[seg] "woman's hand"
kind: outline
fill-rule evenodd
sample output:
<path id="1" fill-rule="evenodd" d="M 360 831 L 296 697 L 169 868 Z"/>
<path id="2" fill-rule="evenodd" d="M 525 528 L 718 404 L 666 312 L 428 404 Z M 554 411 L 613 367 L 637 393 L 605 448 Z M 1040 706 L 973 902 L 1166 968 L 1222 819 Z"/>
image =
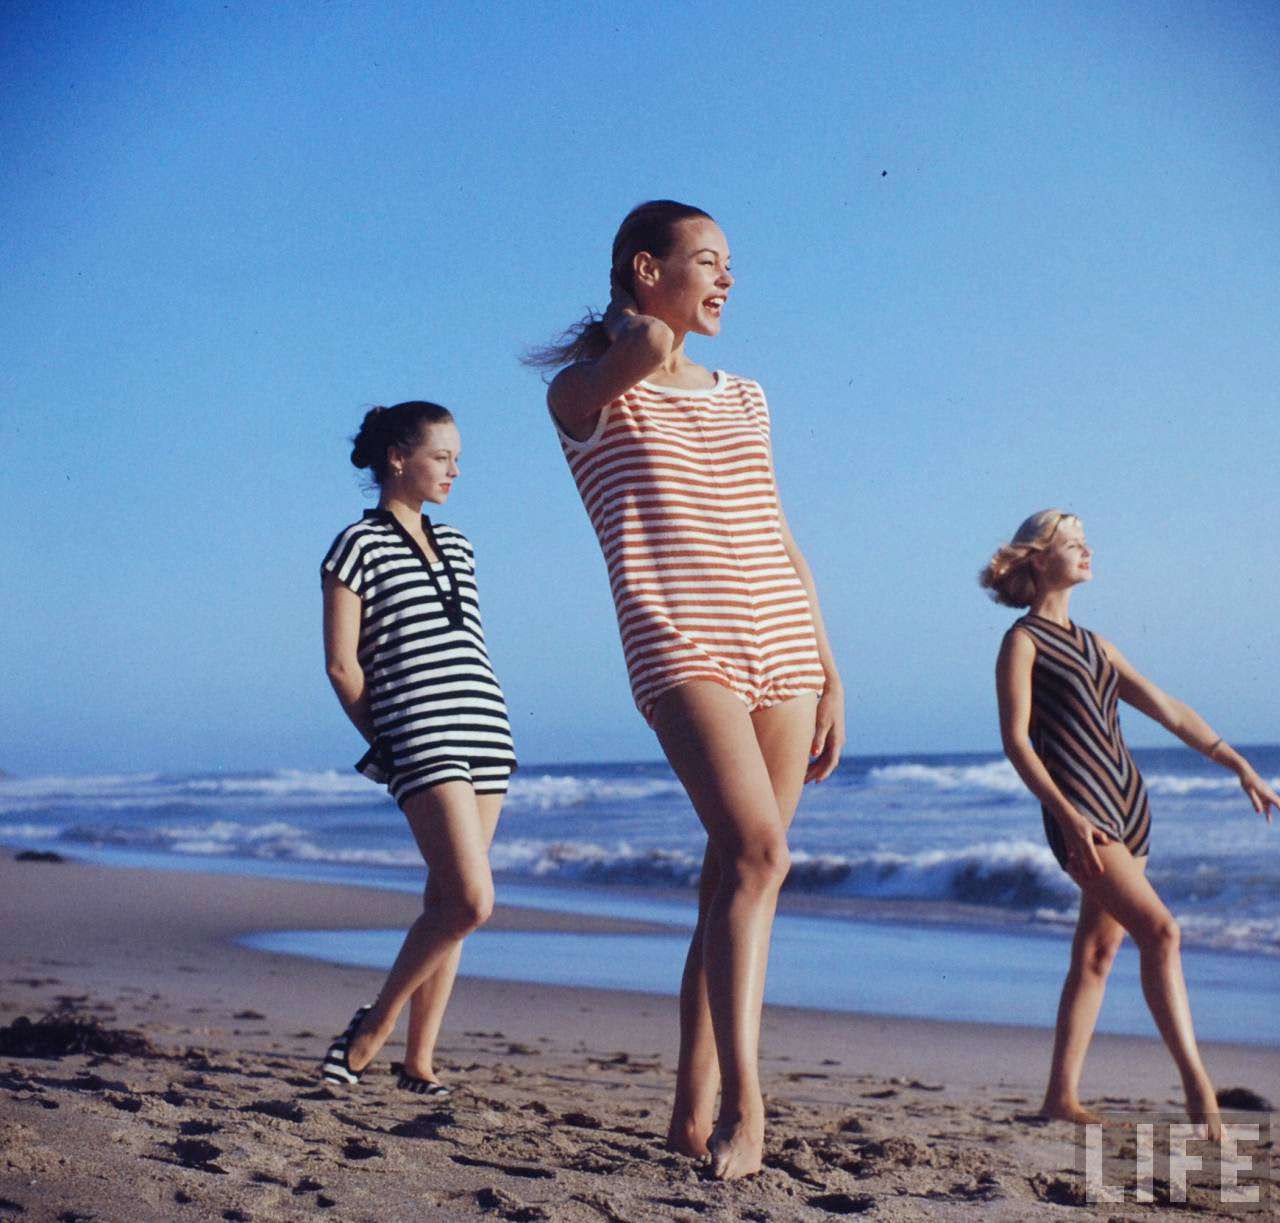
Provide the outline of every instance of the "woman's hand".
<path id="1" fill-rule="evenodd" d="M 1242 760 L 1243 766 L 1238 772 L 1240 783 L 1256 813 L 1265 816 L 1269 825 L 1272 821 L 1272 807 L 1280 813 L 1280 798 L 1272 788 L 1266 784 L 1248 762 Z"/>
<path id="2" fill-rule="evenodd" d="M 639 316 L 639 308 L 634 298 L 622 288 L 615 288 L 608 307 L 602 319 L 602 323 L 609 335 L 611 342 L 616 341 L 623 330 L 627 327 L 631 320 Z"/>
<path id="3" fill-rule="evenodd" d="M 1079 815 L 1073 819 L 1061 826 L 1066 846 L 1068 873 L 1080 884 L 1100 877 L 1106 872 L 1095 846 L 1112 844 L 1112 838 Z"/>
<path id="4" fill-rule="evenodd" d="M 822 782 L 837 768 L 842 748 L 846 742 L 843 688 L 830 685 L 823 693 L 817 706 L 815 721 L 815 731 L 810 751 L 811 761 L 806 772 L 805 781 Z"/>

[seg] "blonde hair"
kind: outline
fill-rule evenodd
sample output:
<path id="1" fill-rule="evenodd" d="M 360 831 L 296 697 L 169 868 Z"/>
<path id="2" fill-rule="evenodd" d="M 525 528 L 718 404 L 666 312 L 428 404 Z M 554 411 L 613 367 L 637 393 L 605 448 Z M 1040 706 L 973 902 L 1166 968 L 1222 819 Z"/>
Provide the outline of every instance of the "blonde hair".
<path id="1" fill-rule="evenodd" d="M 978 575 L 979 585 L 988 590 L 993 600 L 1006 606 L 1021 608 L 1032 605 L 1036 594 L 1035 574 L 1031 561 L 1034 555 L 1045 550 L 1064 521 L 1079 521 L 1075 514 L 1052 508 L 1034 513 L 1021 524 L 1011 540 L 999 548 Z"/>

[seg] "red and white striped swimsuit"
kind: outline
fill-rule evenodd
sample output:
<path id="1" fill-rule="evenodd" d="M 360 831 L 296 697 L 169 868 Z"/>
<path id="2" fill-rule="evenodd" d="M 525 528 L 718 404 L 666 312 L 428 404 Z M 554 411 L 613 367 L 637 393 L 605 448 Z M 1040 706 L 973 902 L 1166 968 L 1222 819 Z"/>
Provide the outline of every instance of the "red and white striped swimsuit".
<path id="1" fill-rule="evenodd" d="M 712 680 L 732 690 L 754 711 L 804 693 L 821 693 L 825 684 L 808 597 L 783 543 L 770 448 L 768 407 L 759 383 L 716 371 L 714 387 L 703 390 L 663 387 L 642 381 L 606 406 L 591 437 L 577 442 L 556 425 L 561 444 L 605 556 L 634 700 L 647 722 L 660 695 L 692 680 Z"/>

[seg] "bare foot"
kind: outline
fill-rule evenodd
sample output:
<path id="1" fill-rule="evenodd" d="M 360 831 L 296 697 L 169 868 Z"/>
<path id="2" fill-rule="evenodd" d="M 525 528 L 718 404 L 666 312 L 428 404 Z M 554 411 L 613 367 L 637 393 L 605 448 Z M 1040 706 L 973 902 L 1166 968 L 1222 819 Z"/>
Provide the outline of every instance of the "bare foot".
<path id="1" fill-rule="evenodd" d="M 757 1118 L 739 1117 L 730 1119 L 722 1118 L 707 1143 L 710 1169 L 713 1178 L 719 1180 L 731 1180 L 756 1174 L 761 1171 L 763 1150 L 763 1117 Z"/>
<path id="2" fill-rule="evenodd" d="M 1106 1118 L 1076 1101 L 1051 1102 L 1046 1100 L 1040 1111 L 1040 1115 L 1046 1119 L 1066 1121 L 1076 1124 L 1091 1124 L 1105 1127 L 1111 1124 Z"/>
<path id="3" fill-rule="evenodd" d="M 1194 1083 L 1186 1089 L 1187 1112 L 1192 1123 L 1196 1125 L 1196 1137 L 1220 1144 L 1223 1138 L 1222 1123 L 1216 1093 L 1206 1077 L 1203 1081 Z"/>
<path id="4" fill-rule="evenodd" d="M 708 1139 L 712 1126 L 691 1121 L 679 1122 L 673 1117 L 667 1134 L 666 1148 L 672 1152 L 695 1158 L 702 1158 L 708 1155 Z"/>

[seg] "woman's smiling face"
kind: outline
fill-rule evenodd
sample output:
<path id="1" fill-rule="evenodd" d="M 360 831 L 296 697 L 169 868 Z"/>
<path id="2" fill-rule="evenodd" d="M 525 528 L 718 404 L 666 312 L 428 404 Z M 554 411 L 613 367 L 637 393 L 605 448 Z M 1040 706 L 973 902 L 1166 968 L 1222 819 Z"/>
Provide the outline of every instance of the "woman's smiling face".
<path id="1" fill-rule="evenodd" d="M 723 310 L 733 283 L 727 240 L 717 224 L 706 217 L 679 221 L 673 230 L 674 241 L 671 251 L 660 259 L 644 252 L 636 256 L 635 276 L 636 300 L 641 311 L 661 319 L 679 333 L 691 332 L 712 336 L 718 334 Z"/>

